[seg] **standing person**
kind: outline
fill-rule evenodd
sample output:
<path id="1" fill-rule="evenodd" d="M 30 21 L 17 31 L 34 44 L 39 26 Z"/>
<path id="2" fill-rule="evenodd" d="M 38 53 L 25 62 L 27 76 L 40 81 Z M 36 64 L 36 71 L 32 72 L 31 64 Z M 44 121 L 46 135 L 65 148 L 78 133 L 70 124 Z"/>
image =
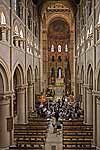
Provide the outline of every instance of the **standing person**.
<path id="1" fill-rule="evenodd" d="M 73 92 L 72 92 L 69 97 L 70 98 L 70 102 L 73 103 L 75 101 L 74 94 Z"/>
<path id="2" fill-rule="evenodd" d="M 58 121 L 59 115 L 59 111 L 57 109 L 55 113 L 56 123 Z"/>
<path id="3" fill-rule="evenodd" d="M 52 120 L 53 132 L 54 133 L 57 131 L 55 130 L 56 128 L 56 119 L 53 113 Z"/>

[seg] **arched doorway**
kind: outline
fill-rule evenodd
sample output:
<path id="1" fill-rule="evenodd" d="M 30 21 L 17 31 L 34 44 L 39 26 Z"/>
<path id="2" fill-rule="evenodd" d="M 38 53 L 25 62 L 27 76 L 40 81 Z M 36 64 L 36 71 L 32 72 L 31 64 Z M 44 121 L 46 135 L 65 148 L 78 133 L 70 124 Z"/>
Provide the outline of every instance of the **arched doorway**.
<path id="1" fill-rule="evenodd" d="M 22 67 L 19 65 L 18 65 L 15 70 L 14 72 L 13 81 L 13 86 L 15 95 L 14 100 L 14 118 L 16 124 L 16 122 L 19 123 L 24 123 L 25 121 L 25 90 L 23 85 L 24 83 L 24 77 Z"/>
<path id="2" fill-rule="evenodd" d="M 10 116 L 10 97 L 6 94 L 5 93 L 9 91 L 9 86 L 7 73 L 4 67 L 0 64 L 0 147 L 9 145 L 10 143 L 10 133 L 8 132 L 7 125 L 7 118 L 11 117 Z"/>
<path id="3" fill-rule="evenodd" d="M 87 79 L 88 88 L 87 93 L 87 123 L 89 124 L 93 124 L 93 98 L 92 94 L 93 86 L 93 70 L 90 64 L 88 68 Z"/>
<path id="4" fill-rule="evenodd" d="M 33 78 L 31 66 L 30 65 L 27 71 L 27 82 L 28 84 L 27 93 L 28 107 L 28 112 L 32 111 L 33 109 L 34 104 L 33 99 Z"/>

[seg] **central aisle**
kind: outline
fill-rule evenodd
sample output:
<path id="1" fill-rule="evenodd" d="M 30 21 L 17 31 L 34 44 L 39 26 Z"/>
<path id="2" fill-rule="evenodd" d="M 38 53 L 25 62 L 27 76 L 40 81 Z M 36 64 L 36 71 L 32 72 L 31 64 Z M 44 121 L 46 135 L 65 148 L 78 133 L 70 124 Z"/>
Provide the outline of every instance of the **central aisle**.
<path id="1" fill-rule="evenodd" d="M 50 124 L 48 131 L 46 142 L 45 146 L 45 150 L 62 150 L 63 145 L 62 144 L 62 129 L 59 129 L 60 133 L 59 132 L 55 133 L 53 133 L 53 126 Z"/>

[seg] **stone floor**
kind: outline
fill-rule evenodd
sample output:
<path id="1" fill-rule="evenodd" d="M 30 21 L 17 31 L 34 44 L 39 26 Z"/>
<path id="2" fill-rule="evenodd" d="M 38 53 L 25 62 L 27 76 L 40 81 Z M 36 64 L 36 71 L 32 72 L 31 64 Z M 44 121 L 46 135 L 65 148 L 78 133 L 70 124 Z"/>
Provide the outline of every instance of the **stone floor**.
<path id="1" fill-rule="evenodd" d="M 62 129 L 59 130 L 55 133 L 53 133 L 53 126 L 50 124 L 48 131 L 46 142 L 45 146 L 45 150 L 62 150 Z"/>

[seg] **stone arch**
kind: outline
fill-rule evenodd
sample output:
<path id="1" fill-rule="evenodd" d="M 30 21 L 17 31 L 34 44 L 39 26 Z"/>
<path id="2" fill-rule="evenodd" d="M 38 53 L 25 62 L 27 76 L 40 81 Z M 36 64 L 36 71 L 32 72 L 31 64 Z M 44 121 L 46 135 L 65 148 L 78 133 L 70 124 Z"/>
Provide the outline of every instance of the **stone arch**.
<path id="1" fill-rule="evenodd" d="M 9 87 L 8 78 L 5 70 L 1 64 L 0 65 L 0 92 L 8 91 Z"/>
<path id="2" fill-rule="evenodd" d="M 28 112 L 32 111 L 33 109 L 33 104 L 34 106 L 33 99 L 33 77 L 32 68 L 33 67 L 29 66 L 27 72 L 27 80 L 28 86 L 27 91 L 28 105 Z"/>
<path id="3" fill-rule="evenodd" d="M 69 24 L 70 27 L 71 24 L 70 19 L 68 19 L 65 15 L 61 13 L 62 14 L 54 14 L 50 16 L 49 17 L 47 21 L 47 26 L 48 28 L 49 24 L 57 18 L 59 18 L 59 19 L 64 21 L 64 22 Z"/>
<path id="4" fill-rule="evenodd" d="M 33 74 L 32 67 L 29 65 L 27 72 L 27 81 L 32 81 L 33 79 Z"/>
<path id="5" fill-rule="evenodd" d="M 9 94 L 9 89 L 10 83 L 9 85 L 10 78 L 10 74 L 9 69 L 6 63 L 0 58 L 0 129 L 2 129 L 0 132 L 0 137 L 3 137 L 1 138 L 0 139 L 0 144 L 1 148 L 3 146 L 7 146 L 9 143 L 9 133 L 7 131 L 7 115 L 9 118 L 10 114 L 10 94 L 9 96 L 5 94 L 7 93 L 6 92 Z"/>
<path id="6" fill-rule="evenodd" d="M 3 12 L 1 12 L 1 24 L 6 24 L 6 18 Z"/>
<path id="7" fill-rule="evenodd" d="M 15 68 L 14 73 L 15 77 L 16 75 L 17 83 L 15 83 L 19 86 L 24 84 L 24 73 L 22 68 L 20 64 L 17 64 L 19 65 Z"/>
<path id="8" fill-rule="evenodd" d="M 6 20 L 6 24 L 8 24 L 9 26 L 10 22 L 9 19 L 10 21 L 9 16 L 7 10 L 4 5 L 0 5 L 0 17 L 2 16 L 1 15 L 2 11 L 4 15 Z M 1 22 L 1 18 L 0 18 L 0 22 Z"/>
<path id="9" fill-rule="evenodd" d="M 23 87 L 24 83 L 24 75 L 23 70 L 20 64 L 18 64 L 14 70 L 13 79 L 13 86 L 14 92 L 15 94 L 13 102 L 14 100 L 14 116 L 15 122 L 20 123 L 22 123 L 23 122 L 24 124 L 25 118 L 24 119 L 25 115 L 24 117 L 25 111 L 25 96 L 24 85 Z"/>
<path id="10" fill-rule="evenodd" d="M 87 123 L 89 124 L 93 124 L 93 97 L 92 93 L 93 87 L 93 69 L 91 65 L 91 64 L 88 65 L 87 74 L 87 82 L 88 86 L 87 95 Z"/>
<path id="11" fill-rule="evenodd" d="M 87 72 L 87 83 L 93 90 L 93 70 L 91 64 L 89 64 Z"/>
<path id="12" fill-rule="evenodd" d="M 19 33 L 20 24 L 16 18 L 13 22 L 14 28 L 14 30 L 16 25 L 18 27 L 18 31 Z"/>
<path id="13" fill-rule="evenodd" d="M 1 85 L 2 85 L 3 85 L 3 87 L 2 90 L 5 91 L 9 91 L 9 89 L 10 83 L 9 85 L 10 77 L 10 73 L 6 63 L 1 59 L 0 60 L 0 74 L 1 78 L 0 76 L 1 80 Z M 2 87 L 2 86 L 1 86 L 0 87 Z"/>
<path id="14" fill-rule="evenodd" d="M 86 69 L 86 81 L 88 84 L 88 76 L 90 66 L 92 69 L 93 67 L 93 62 L 94 61 L 90 60 L 87 62 Z"/>
<path id="15" fill-rule="evenodd" d="M 14 75 L 15 69 L 18 68 L 20 72 L 21 78 L 21 84 L 24 84 L 24 80 L 25 70 L 24 72 L 25 68 L 24 70 L 24 65 L 22 61 L 17 60 L 17 61 L 13 67 L 13 77 Z"/>

